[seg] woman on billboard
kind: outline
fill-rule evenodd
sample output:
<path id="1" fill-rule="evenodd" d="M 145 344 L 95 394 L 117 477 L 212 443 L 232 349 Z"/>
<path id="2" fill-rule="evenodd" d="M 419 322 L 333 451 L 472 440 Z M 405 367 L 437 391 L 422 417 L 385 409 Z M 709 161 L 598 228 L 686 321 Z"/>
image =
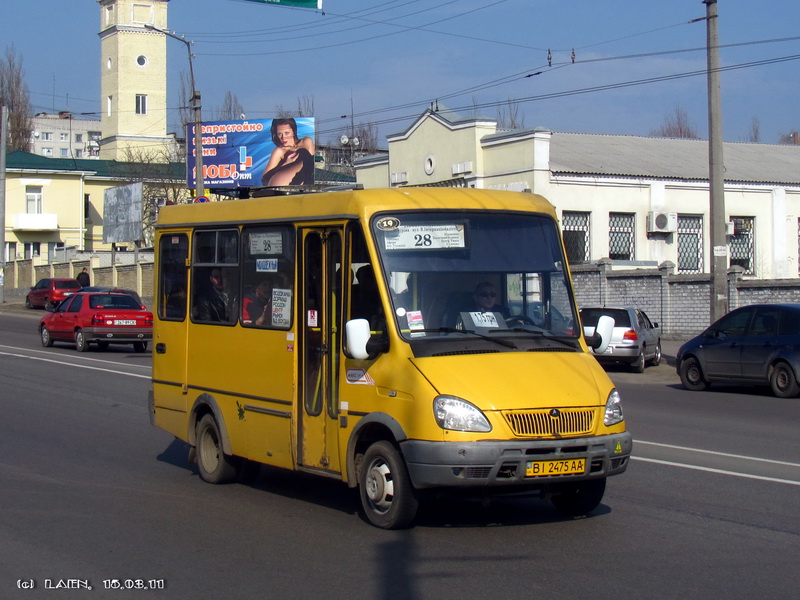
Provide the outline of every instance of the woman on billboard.
<path id="1" fill-rule="evenodd" d="M 297 124 L 294 118 L 281 118 L 272 120 L 271 131 L 272 140 L 276 147 L 271 154 L 262 176 L 262 186 L 311 185 L 314 183 L 314 155 L 315 149 L 313 140 L 310 136 L 298 140 Z"/>

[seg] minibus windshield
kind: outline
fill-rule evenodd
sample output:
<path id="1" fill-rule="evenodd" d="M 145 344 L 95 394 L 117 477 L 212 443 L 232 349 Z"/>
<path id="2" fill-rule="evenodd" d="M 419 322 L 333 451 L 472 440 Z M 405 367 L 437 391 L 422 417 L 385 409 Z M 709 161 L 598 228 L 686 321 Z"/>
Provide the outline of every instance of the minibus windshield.
<path id="1" fill-rule="evenodd" d="M 502 338 L 513 349 L 515 339 L 527 338 L 560 339 L 573 343 L 578 337 L 576 313 L 556 222 L 547 215 L 512 212 L 440 212 L 427 211 L 378 214 L 371 224 L 392 304 L 391 309 L 402 337 L 411 340 Z"/>

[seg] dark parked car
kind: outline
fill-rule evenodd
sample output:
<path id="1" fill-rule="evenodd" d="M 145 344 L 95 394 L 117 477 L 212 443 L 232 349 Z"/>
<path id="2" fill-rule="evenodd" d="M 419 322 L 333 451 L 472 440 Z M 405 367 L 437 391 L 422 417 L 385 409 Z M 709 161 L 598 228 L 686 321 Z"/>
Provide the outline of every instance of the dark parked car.
<path id="1" fill-rule="evenodd" d="M 90 343 L 96 343 L 101 350 L 107 349 L 110 343 L 131 343 L 136 352 L 145 352 L 148 342 L 152 339 L 153 315 L 128 295 L 115 293 L 89 293 L 81 292 L 72 296 L 41 318 L 39 325 L 39 333 L 42 345 L 46 347 L 52 346 L 54 341 L 64 341 L 74 343 L 77 350 L 83 352 L 88 350 Z"/>
<path id="2" fill-rule="evenodd" d="M 798 376 L 800 372 L 800 304 L 768 304 L 745 306 L 732 311 L 721 318 L 698 336 L 683 344 L 677 354 L 677 370 L 683 385 L 690 390 L 703 390 L 715 382 L 731 384 L 769 384 L 776 396 L 784 398 L 797 396 L 800 391 Z"/>
<path id="3" fill-rule="evenodd" d="M 642 373 L 647 365 L 656 366 L 660 363 L 662 356 L 660 331 L 657 323 L 652 322 L 643 311 L 633 307 L 616 308 L 608 307 L 590 307 L 579 310 L 585 334 L 589 335 L 593 334 L 600 317 L 605 315 L 614 319 L 614 326 L 610 340 L 604 352 L 593 356 L 603 365 L 627 365 L 636 372 Z"/>
<path id="4" fill-rule="evenodd" d="M 80 290 L 82 286 L 73 278 L 45 278 L 38 281 L 36 285 L 27 293 L 25 303 L 28 308 L 51 308 L 57 305 L 66 298 Z"/>
<path id="5" fill-rule="evenodd" d="M 144 307 L 144 306 L 138 293 L 131 289 L 108 286 L 86 286 L 81 289 L 81 292 L 105 292 L 122 293 L 130 296 L 135 299 L 137 303 Z"/>

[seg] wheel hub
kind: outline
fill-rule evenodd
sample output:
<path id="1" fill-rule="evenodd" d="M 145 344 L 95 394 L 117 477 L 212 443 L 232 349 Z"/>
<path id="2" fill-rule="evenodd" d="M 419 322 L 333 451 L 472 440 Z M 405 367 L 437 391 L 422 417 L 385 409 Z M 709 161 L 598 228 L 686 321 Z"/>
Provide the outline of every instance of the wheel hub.
<path id="1" fill-rule="evenodd" d="M 365 489 L 367 496 L 371 502 L 377 509 L 384 511 L 390 509 L 393 495 L 393 483 L 391 479 L 391 473 L 388 467 L 385 463 L 378 463 L 371 466 L 366 478 L 366 484 Z"/>

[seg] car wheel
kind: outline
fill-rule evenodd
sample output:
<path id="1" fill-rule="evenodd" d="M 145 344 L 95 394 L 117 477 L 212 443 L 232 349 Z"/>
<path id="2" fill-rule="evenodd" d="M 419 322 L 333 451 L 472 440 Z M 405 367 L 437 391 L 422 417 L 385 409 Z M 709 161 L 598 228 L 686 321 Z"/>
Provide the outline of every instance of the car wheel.
<path id="1" fill-rule="evenodd" d="M 45 300 L 45 302 L 44 306 L 45 310 L 52 311 L 55 305 L 49 300 Z"/>
<path id="2" fill-rule="evenodd" d="M 631 364 L 631 370 L 636 373 L 643 373 L 645 369 L 645 354 L 644 356 L 645 349 L 643 346 L 636 360 L 636 361 Z"/>
<path id="3" fill-rule="evenodd" d="M 147 342 L 133 342 L 133 348 L 135 352 L 139 353 L 143 353 L 146 351 L 147 347 Z"/>
<path id="4" fill-rule="evenodd" d="M 214 417 L 210 414 L 205 414 L 198 423 L 196 431 L 196 454 L 199 474 L 204 481 L 214 484 L 221 484 L 233 481 L 237 475 L 237 461 L 235 457 L 225 455 L 222 448 L 220 431 Z"/>
<path id="5" fill-rule="evenodd" d="M 651 366 L 657 366 L 660 364 L 662 357 L 662 349 L 659 341 L 656 346 L 654 356 L 650 359 L 649 364 Z"/>
<path id="6" fill-rule="evenodd" d="M 49 332 L 45 326 L 42 326 L 40 332 L 41 339 L 41 343 L 43 347 L 53 347 L 53 341 L 51 337 Z"/>
<path id="7" fill-rule="evenodd" d="M 697 359 L 693 357 L 689 357 L 681 362 L 679 369 L 679 374 L 681 382 L 686 389 L 694 391 L 702 391 L 708 388 L 708 383 L 704 378 L 701 368 Z"/>
<path id="8" fill-rule="evenodd" d="M 34 307 L 32 305 L 29 297 L 26 297 L 25 301 L 25 305 L 27 309 L 33 309 Z"/>
<path id="9" fill-rule="evenodd" d="M 770 377 L 770 382 L 772 390 L 775 396 L 782 398 L 788 398 L 797 396 L 800 391 L 800 386 L 790 365 L 784 362 L 779 362 L 773 368 Z"/>
<path id="10" fill-rule="evenodd" d="M 77 351 L 81 352 L 85 352 L 89 349 L 89 345 L 82 330 L 78 330 L 75 334 L 75 343 Z"/>
<path id="11" fill-rule="evenodd" d="M 603 498 L 606 485 L 606 478 L 601 478 L 572 483 L 559 484 L 557 491 L 551 498 L 551 502 L 559 512 L 567 516 L 574 517 L 582 516 L 591 512 L 599 505 Z"/>
<path id="12" fill-rule="evenodd" d="M 403 460 L 399 453 L 389 441 L 380 441 L 371 445 L 365 453 L 359 475 L 359 488 L 362 505 L 366 517 L 373 525 L 385 529 L 400 529 L 410 527 L 416 515 L 418 507 L 418 501 Z"/>

